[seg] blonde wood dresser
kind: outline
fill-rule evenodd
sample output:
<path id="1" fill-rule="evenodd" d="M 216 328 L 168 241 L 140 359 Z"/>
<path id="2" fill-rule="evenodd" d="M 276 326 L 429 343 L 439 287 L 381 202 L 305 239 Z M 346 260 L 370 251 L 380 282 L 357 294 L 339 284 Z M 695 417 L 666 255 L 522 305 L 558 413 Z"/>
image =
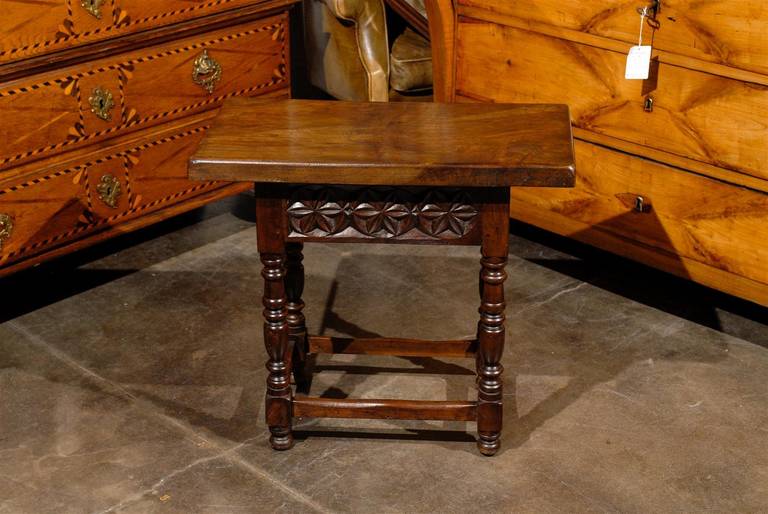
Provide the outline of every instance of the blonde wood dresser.
<path id="1" fill-rule="evenodd" d="M 511 213 L 514 218 L 562 234 L 764 305 L 768 303 L 768 3 L 760 0 L 663 0 L 659 2 L 612 0 L 569 2 L 550 0 L 436 0 L 429 6 L 436 70 L 436 97 L 442 101 L 559 102 L 570 104 L 576 141 L 577 183 L 573 190 L 513 189 Z M 650 7 L 644 30 L 645 44 L 653 43 L 651 75 L 647 81 L 623 79 L 627 52 L 638 41 L 641 7 Z"/>
<path id="2" fill-rule="evenodd" d="M 247 184 L 187 181 L 187 160 L 225 98 L 243 95 L 289 96 L 290 79 L 288 10 L 297 0 L 56 0 L 48 2 L 8 2 L 0 23 L 0 276 L 123 232 L 129 231 L 248 188 Z"/>

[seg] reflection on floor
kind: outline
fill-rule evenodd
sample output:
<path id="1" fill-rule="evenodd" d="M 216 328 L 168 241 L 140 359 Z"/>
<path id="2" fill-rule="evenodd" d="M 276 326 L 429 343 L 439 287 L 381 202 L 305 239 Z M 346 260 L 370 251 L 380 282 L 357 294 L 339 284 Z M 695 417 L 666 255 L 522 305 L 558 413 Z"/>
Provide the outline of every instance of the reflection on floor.
<path id="1" fill-rule="evenodd" d="M 244 195 L 0 282 L 0 513 L 127 512 L 231 513 L 254 512 L 558 512 L 613 511 L 629 512 L 764 511 L 768 502 L 768 329 L 765 310 L 706 290 L 686 282 L 525 227 L 514 226 L 508 284 L 508 347 L 505 356 L 505 428 L 502 453 L 491 459 L 479 456 L 472 441 L 474 425 L 461 423 L 324 420 L 301 420 L 296 448 L 283 454 L 269 451 L 263 424 L 264 352 L 261 339 L 261 287 L 249 197 Z M 477 249 L 387 246 L 307 245 L 307 319 L 314 333 L 360 336 L 380 335 L 440 338 L 472 335 L 476 321 Z M 319 359 L 312 394 L 339 397 L 474 398 L 472 361 L 337 356 Z"/>

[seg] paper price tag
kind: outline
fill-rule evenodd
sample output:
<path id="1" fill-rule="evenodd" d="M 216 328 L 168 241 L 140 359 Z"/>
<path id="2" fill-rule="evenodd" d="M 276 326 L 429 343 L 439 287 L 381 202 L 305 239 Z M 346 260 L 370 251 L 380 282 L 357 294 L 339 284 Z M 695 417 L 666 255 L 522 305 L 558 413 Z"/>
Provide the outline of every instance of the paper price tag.
<path id="1" fill-rule="evenodd" d="M 630 50 L 627 59 L 625 74 L 625 79 L 638 80 L 646 80 L 649 76 L 652 48 L 651 46 L 633 46 Z"/>

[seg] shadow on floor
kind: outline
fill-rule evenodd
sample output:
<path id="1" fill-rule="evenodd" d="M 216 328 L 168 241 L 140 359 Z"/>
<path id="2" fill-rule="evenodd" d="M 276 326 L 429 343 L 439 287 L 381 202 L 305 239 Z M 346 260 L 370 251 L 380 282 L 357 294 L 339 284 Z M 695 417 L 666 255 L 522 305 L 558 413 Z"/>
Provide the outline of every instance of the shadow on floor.
<path id="1" fill-rule="evenodd" d="M 517 377 L 521 374 L 532 375 L 539 374 L 522 352 L 519 358 L 506 358 L 504 407 L 505 411 L 505 430 L 502 437 L 503 449 L 513 449 L 524 444 L 537 429 L 574 403 L 584 394 L 601 384 L 613 381 L 623 372 L 635 364 L 648 361 L 679 360 L 712 363 L 725 358 L 725 343 L 714 345 L 696 352 L 680 352 L 656 345 L 632 345 L 628 348 L 615 351 L 607 351 L 601 344 L 581 341 L 558 340 L 550 343 L 553 349 L 568 355 L 570 364 L 564 375 L 573 376 L 567 384 L 544 399 L 523 416 L 518 414 L 516 396 Z M 390 364 L 380 367 L 354 362 L 317 365 L 314 372 L 332 371 L 343 372 L 337 383 L 328 386 L 319 396 L 331 398 L 348 398 L 365 391 L 366 376 L 384 373 L 429 374 L 447 376 L 445 399 L 457 400 L 466 398 L 466 390 L 449 377 L 453 375 L 475 375 L 471 363 L 461 366 L 442 359 L 426 358 L 402 358 L 416 368 L 410 366 L 394 367 Z M 334 277 L 355 276 L 360 270 L 375 269 L 404 269 L 409 265 L 421 270 L 418 257 L 360 254 L 353 257 L 342 257 Z M 326 331 L 351 337 L 370 338 L 383 336 L 342 317 L 336 311 L 339 283 L 335 280 L 329 289 L 319 335 L 326 335 Z M 354 429 L 349 432 L 350 437 L 373 439 L 397 439 L 400 434 L 404 440 L 431 440 L 437 442 L 463 441 L 474 436 L 466 431 L 436 430 L 418 430 L 413 434 L 405 433 L 397 422 L 382 420 L 381 423 L 391 423 L 394 430 L 370 431 L 360 432 Z M 321 437 L 342 437 L 348 433 L 341 430 L 321 431 L 301 428 L 302 438 Z M 575 266 L 569 271 L 582 271 L 569 276 L 590 282 L 596 278 L 596 270 L 588 266 L 581 268 Z M 506 351 L 520 351 L 515 344 Z M 419 298 L 420 308 L 431 308 L 420 304 L 425 299 Z M 410 397 L 418 397 L 418 391 L 413 391 Z M 464 450 L 474 452 L 474 446 Z"/>
<path id="2" fill-rule="evenodd" d="M 143 243 L 168 236 L 179 230 L 190 230 L 203 221 L 224 213 L 231 213 L 239 219 L 251 223 L 255 222 L 255 212 L 253 194 L 244 193 L 171 218 L 134 232 L 122 235 L 101 243 L 0 279 L 0 291 L 5 292 L 0 297 L 0 323 L 7 321 L 59 301 L 124 277 L 144 268 L 211 243 L 211 235 L 178 238 L 170 245 L 141 254 L 140 266 L 107 268 L 88 268 L 88 264 L 117 253 L 132 249 Z M 243 228 L 230 224 L 217 234 L 217 238 L 223 238 L 238 232 Z"/>
<path id="3" fill-rule="evenodd" d="M 768 309 L 756 304 L 724 293 L 579 242 L 520 222 L 512 222 L 511 234 L 576 258 L 557 259 L 528 257 L 528 261 L 590 284 L 623 297 L 721 332 L 745 339 L 755 344 L 768 348 L 768 334 L 761 330 L 754 331 L 749 329 L 750 325 L 768 325 Z M 722 318 L 730 315 L 753 323 L 724 324 Z M 679 273 L 685 274 L 684 266 L 680 262 Z M 616 220 L 610 220 L 604 223 L 611 226 Z"/>
<path id="4" fill-rule="evenodd" d="M 522 224 L 513 224 L 512 235 L 575 257 L 550 258 L 523 256 L 527 261 L 594 285 L 599 288 L 719 331 L 725 331 L 720 316 L 721 309 L 756 323 L 765 323 L 765 309 L 561 237 Z M 177 230 L 193 230 L 202 221 L 223 212 L 234 211 L 241 220 L 252 222 L 252 196 L 243 195 L 219 204 L 212 210 L 200 209 L 137 232 L 116 239 L 32 270 L 14 275 L 0 282 L 3 291 L 20 292 L 1 296 L 2 320 L 7 320 L 135 272 L 129 265 L 124 268 L 89 269 L 82 266 L 117 252 L 129 251 L 134 245 L 161 237 L 171 237 Z M 658 348 L 639 348 L 606 354 L 599 349 L 579 347 L 566 340 L 552 343 L 570 353 L 571 369 L 583 369 L 568 384 L 539 403 L 525 415 L 518 416 L 515 389 L 518 375 L 522 373 L 515 358 L 507 360 L 505 407 L 506 423 L 504 446 L 508 449 L 521 445 L 537 429 L 598 384 L 613 380 L 624 370 L 636 363 L 650 359 L 687 359 L 686 355 L 660 353 Z M 156 404 L 167 412 L 233 440 L 243 440 L 255 435 L 254 414 L 262 405 L 263 384 L 245 380 L 240 404 L 232 418 L 220 419 L 206 415 L 177 402 L 139 391 L 131 392 Z M 169 245 L 161 245 L 148 256 L 143 256 L 138 269 L 176 256 L 242 230 L 244 226 L 230 223 L 214 232 L 182 238 Z M 448 441 L 467 440 L 469 433 L 434 430 L 417 430 L 403 436 L 401 427 L 394 431 L 324 434 L 308 427 L 303 433 L 308 437 L 353 437 Z M 369 374 L 405 371 L 391 366 L 379 367 L 345 364 L 318 365 L 317 371 L 342 371 L 346 377 L 346 390 L 332 387 L 322 394 L 343 397 L 353 393 Z M 331 330 L 355 337 L 379 337 L 377 333 L 359 326 L 336 313 L 338 283 L 333 283 L 325 303 L 321 333 Z M 408 368 L 407 373 L 424 373 L 460 376 L 473 374 L 471 365 L 462 366 L 431 358 L 407 359 L 416 368 Z M 335 277 L 347 275 L 353 262 L 356 268 L 373 269 L 385 265 L 392 266 L 392 256 L 372 255 L 357 255 L 353 258 L 341 258 Z M 463 399 L 466 390 L 447 380 L 446 398 Z M 697 353 L 697 361 L 713 362 L 723 356 L 714 350 Z M 746 338 L 768 347 L 766 339 Z M 412 257 L 393 257 L 412 263 Z M 538 370 L 528 368 L 525 374 L 536 374 Z"/>

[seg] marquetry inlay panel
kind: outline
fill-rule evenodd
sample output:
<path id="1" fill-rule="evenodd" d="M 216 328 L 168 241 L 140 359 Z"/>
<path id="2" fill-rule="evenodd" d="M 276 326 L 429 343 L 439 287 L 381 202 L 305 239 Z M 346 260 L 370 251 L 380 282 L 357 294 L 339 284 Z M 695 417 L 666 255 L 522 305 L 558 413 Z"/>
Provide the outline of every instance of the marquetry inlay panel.
<path id="1" fill-rule="evenodd" d="M 201 126 L 153 140 L 64 169 L 15 184 L 0 189 L 0 205 L 7 210 L 9 218 L 14 220 L 14 234 L 0 250 L 0 265 L 33 254 L 57 244 L 163 207 L 221 185 L 213 182 L 183 182 L 186 175 L 186 160 L 183 156 L 193 149 L 208 127 Z M 170 156 L 181 154 L 181 158 L 167 159 L 162 167 L 168 169 L 163 177 L 165 186 L 162 190 L 147 190 L 148 179 L 153 175 L 165 171 L 156 167 L 157 158 L 147 158 L 149 153 L 158 151 Z M 39 205 L 32 203 L 39 197 L 52 199 Z"/>
<path id="2" fill-rule="evenodd" d="M 9 2 L 0 18 L 0 33 L 5 35 L 0 40 L 0 63 L 12 61 L 52 52 L 152 28 L 156 28 L 251 4 L 254 0 L 210 0 L 206 1 L 172 0 L 155 1 L 139 0 L 108 0 L 97 2 L 90 0 L 53 0 L 44 2 L 16 1 Z M 19 19 L 34 20 L 34 23 L 19 23 Z"/>
<path id="3" fill-rule="evenodd" d="M 287 63 L 286 16 L 276 16 L 256 23 L 206 34 L 195 38 L 135 52 L 113 59 L 68 69 L 68 73 L 57 72 L 33 76 L 22 82 L 0 88 L 0 110 L 16 123 L 0 125 L 0 169 L 17 165 L 28 160 L 42 157 L 150 125 L 161 123 L 218 106 L 227 98 L 238 96 L 253 96 L 285 86 L 288 80 Z M 216 59 L 220 69 L 216 82 L 202 88 L 193 78 L 196 61 L 204 54 Z M 24 139 L 13 136 L 20 132 L 25 133 Z M 254 55 L 253 48 L 260 48 L 259 53 Z"/>
<path id="4" fill-rule="evenodd" d="M 12 0 L 0 19 L 0 151 L 0 276 L 156 222 L 246 189 L 246 184 L 190 180 L 187 170 L 189 158 L 208 128 L 214 111 L 229 97 L 287 96 L 290 87 L 289 10 L 299 0 L 48 0 L 41 2 Z"/>

